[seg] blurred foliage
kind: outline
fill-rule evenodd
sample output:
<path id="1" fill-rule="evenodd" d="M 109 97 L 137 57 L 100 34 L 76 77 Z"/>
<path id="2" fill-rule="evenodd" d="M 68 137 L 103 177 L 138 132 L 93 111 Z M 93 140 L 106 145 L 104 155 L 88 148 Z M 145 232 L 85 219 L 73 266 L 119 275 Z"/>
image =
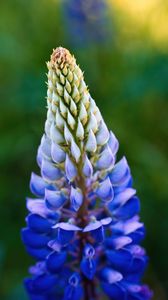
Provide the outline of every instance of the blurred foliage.
<path id="1" fill-rule="evenodd" d="M 167 273 L 168 265 L 167 255 L 168 251 L 168 200 L 168 186 L 166 181 L 168 177 L 167 148 L 168 119 L 167 115 L 168 103 L 168 2 L 163 0 L 107 0 L 107 8 L 106 25 L 108 30 L 103 33 L 107 35 L 104 40 L 96 41 L 90 37 L 87 43 L 83 42 L 78 44 L 78 38 L 73 15 L 67 16 L 65 6 L 68 0 L 43 0 L 39 1 L 9 0 L 2 0 L 0 9 L 1 47 L 0 52 L 1 72 L 0 143 L 0 202 L 0 234 L 1 238 L 0 245 L 0 299 L 4 300 L 13 299 L 17 300 L 26 299 L 22 285 L 22 279 L 27 275 L 27 267 L 32 261 L 26 253 L 20 240 L 20 229 L 24 224 L 24 218 L 26 214 L 25 203 L 25 197 L 30 194 L 29 189 L 29 178 L 32 170 L 38 171 L 35 159 L 38 144 L 42 135 L 45 118 L 46 70 L 45 62 L 49 59 L 52 49 L 60 45 L 68 48 L 76 55 L 77 59 L 85 73 L 85 78 L 91 92 L 102 112 L 105 119 L 117 136 L 120 142 L 120 155 L 126 155 L 130 164 L 142 205 L 142 219 L 145 223 L 147 228 L 147 236 L 144 243 L 150 257 L 150 266 L 145 279 L 156 290 L 154 299 L 165 300 L 167 295 L 168 277 Z M 101 21 L 94 30 L 101 31 Z"/>

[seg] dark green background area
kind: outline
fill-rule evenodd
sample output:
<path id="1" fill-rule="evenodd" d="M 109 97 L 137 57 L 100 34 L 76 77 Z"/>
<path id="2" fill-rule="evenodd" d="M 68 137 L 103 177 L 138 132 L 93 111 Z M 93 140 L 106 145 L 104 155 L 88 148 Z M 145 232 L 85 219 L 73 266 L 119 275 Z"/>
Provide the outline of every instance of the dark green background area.
<path id="1" fill-rule="evenodd" d="M 53 48 L 61 45 L 70 49 L 75 55 L 77 60 L 85 74 L 85 79 L 90 89 L 91 94 L 96 101 L 109 127 L 114 131 L 120 142 L 119 158 L 125 154 L 131 167 L 135 186 L 141 199 L 141 217 L 147 228 L 147 234 L 144 244 L 150 257 L 150 264 L 145 279 L 155 291 L 155 300 L 167 300 L 168 271 L 168 186 L 167 182 L 168 174 L 167 154 L 168 110 L 168 50 L 159 48 L 149 42 L 146 33 L 141 33 L 136 41 L 129 31 L 124 38 L 121 33 L 123 24 L 119 22 L 115 11 L 109 13 L 107 37 L 105 42 L 87 43 L 79 46 L 69 31 L 63 8 L 63 1 L 45 0 L 38 1 L 4 0 L 1 4 L 1 14 L 0 18 L 1 34 L 0 38 L 1 46 L 0 54 L 1 70 L 0 129 L 0 287 L 0 299 L 5 300 L 12 299 L 16 300 L 27 299 L 22 288 L 22 280 L 27 274 L 28 267 L 33 261 L 26 253 L 20 239 L 20 230 L 25 224 L 24 220 L 26 215 L 25 198 L 29 193 L 29 178 L 32 171 L 38 171 L 35 159 L 37 149 L 43 130 L 46 114 L 46 62 L 49 58 Z"/>

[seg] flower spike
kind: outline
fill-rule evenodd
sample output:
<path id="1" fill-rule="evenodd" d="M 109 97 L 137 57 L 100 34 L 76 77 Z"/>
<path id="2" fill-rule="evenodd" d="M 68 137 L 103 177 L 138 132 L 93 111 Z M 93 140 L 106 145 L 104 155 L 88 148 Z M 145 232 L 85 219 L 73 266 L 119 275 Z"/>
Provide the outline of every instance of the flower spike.
<path id="1" fill-rule="evenodd" d="M 31 173 L 30 188 L 35 197 L 27 199 L 28 216 L 26 218 L 26 226 L 22 231 L 22 239 L 27 251 L 36 261 L 35 265 L 29 268 L 30 277 L 24 280 L 25 287 L 30 299 L 49 300 L 98 300 L 101 292 L 101 298 L 107 297 L 114 300 L 148 300 L 153 296 L 149 288 L 141 283 L 141 278 L 147 264 L 148 260 L 145 250 L 139 244 L 145 233 L 144 226 L 139 220 L 140 203 L 135 190 L 132 186 L 132 178 L 129 166 L 125 158 L 116 163 L 116 157 L 119 146 L 117 138 L 107 127 L 95 102 L 92 98 L 85 83 L 83 74 L 74 57 L 67 49 L 60 47 L 54 50 L 48 63 L 47 119 L 44 128 L 44 132 L 37 153 L 37 160 L 40 170 L 41 176 Z"/>

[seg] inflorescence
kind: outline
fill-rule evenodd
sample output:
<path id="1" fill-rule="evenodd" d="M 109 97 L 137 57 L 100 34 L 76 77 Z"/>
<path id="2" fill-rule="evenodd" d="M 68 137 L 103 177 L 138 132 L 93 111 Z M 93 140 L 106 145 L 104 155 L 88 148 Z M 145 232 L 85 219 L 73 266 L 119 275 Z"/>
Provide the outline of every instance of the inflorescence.
<path id="1" fill-rule="evenodd" d="M 120 144 L 113 133 L 109 131 L 97 106 L 91 96 L 85 83 L 82 71 L 76 63 L 75 59 L 66 48 L 59 47 L 54 50 L 48 63 L 47 119 L 45 123 L 45 132 L 42 138 L 37 154 L 37 162 L 41 172 L 40 176 L 32 173 L 29 187 L 36 198 L 27 198 L 28 215 L 26 219 L 27 227 L 22 230 L 22 239 L 29 254 L 37 260 L 36 264 L 28 269 L 32 277 L 25 279 L 25 287 L 31 300 L 102 300 L 104 296 L 114 300 L 149 300 L 153 294 L 146 285 L 141 284 L 141 279 L 148 260 L 145 251 L 139 244 L 145 233 L 144 226 L 139 220 L 140 203 L 135 190 L 132 186 L 132 178 L 128 164 L 125 156 L 116 164 L 116 155 Z"/>

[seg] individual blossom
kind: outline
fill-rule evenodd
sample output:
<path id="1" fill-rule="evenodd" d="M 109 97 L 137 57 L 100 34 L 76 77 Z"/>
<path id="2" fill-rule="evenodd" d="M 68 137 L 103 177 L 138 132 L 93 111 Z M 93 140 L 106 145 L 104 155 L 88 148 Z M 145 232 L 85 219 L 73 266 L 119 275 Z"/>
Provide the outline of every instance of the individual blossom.
<path id="1" fill-rule="evenodd" d="M 30 183 L 30 188 L 34 198 L 27 198 L 27 208 L 29 213 L 26 219 L 26 227 L 22 231 L 22 239 L 28 253 L 37 261 L 29 270 L 31 276 L 23 281 L 30 299 L 35 300 L 95 300 L 102 299 L 104 295 L 113 300 L 147 300 L 151 298 L 152 293 L 147 286 L 140 282 L 148 261 L 145 250 L 139 244 L 144 237 L 145 231 L 144 226 L 139 219 L 140 203 L 135 190 L 132 186 L 132 178 L 129 166 L 125 157 L 116 162 L 116 157 L 119 146 L 118 141 L 113 133 L 109 131 L 95 102 L 92 98 L 85 83 L 82 71 L 76 63 L 75 59 L 68 50 L 60 47 L 54 50 L 48 63 L 47 118 L 45 124 L 45 131 L 37 152 L 37 160 L 40 170 L 40 175 L 32 173 Z"/>

